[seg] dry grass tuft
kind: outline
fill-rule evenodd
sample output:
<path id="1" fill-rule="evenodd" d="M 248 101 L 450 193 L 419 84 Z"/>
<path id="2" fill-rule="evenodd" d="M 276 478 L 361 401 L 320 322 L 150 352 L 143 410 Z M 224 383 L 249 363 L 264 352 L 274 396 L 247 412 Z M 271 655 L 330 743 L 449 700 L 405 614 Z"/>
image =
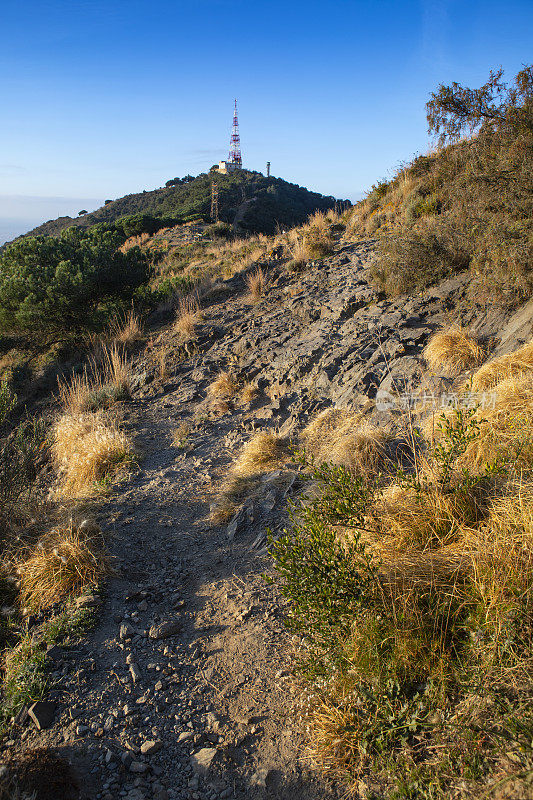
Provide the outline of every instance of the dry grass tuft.
<path id="1" fill-rule="evenodd" d="M 309 258 L 308 251 L 304 237 L 299 237 L 291 244 L 288 247 L 291 257 L 291 259 L 288 265 L 290 269 L 295 270 L 303 269 L 306 265 Z"/>
<path id="2" fill-rule="evenodd" d="M 407 549 L 415 549 L 420 553 L 445 547 L 462 540 L 464 525 L 475 524 L 481 514 L 477 498 L 474 493 L 463 494 L 443 492 L 437 483 L 428 481 L 426 489 L 423 493 L 411 487 L 402 486 L 394 483 L 385 489 L 375 509 L 378 517 L 380 534 L 377 541 L 371 543 L 371 548 L 379 550 L 380 554 L 393 552 L 395 560 Z"/>
<path id="3" fill-rule="evenodd" d="M 387 430 L 375 426 L 361 419 L 361 415 L 341 409 L 327 409 L 311 421 L 301 434 L 301 438 L 307 453 L 320 463 L 325 462 L 345 467 L 355 474 L 368 475 L 384 467 L 387 460 L 387 445 L 392 437 Z"/>
<path id="4" fill-rule="evenodd" d="M 533 372 L 533 340 L 512 353 L 492 360 L 483 365 L 474 375 L 472 379 L 472 387 L 473 391 L 484 391 L 493 387 L 502 381 L 508 378 L 519 377 L 520 375 Z"/>
<path id="5" fill-rule="evenodd" d="M 423 356 L 430 369 L 451 376 L 455 375 L 467 369 L 477 366 L 482 361 L 486 354 L 484 350 L 475 337 L 462 328 L 455 327 L 448 330 L 437 332 L 431 336 L 423 352 Z"/>
<path id="6" fill-rule="evenodd" d="M 139 315 L 132 309 L 124 316 L 118 317 L 113 321 L 109 327 L 110 335 L 113 341 L 117 344 L 123 347 L 131 347 L 143 340 L 143 327 Z"/>
<path id="7" fill-rule="evenodd" d="M 83 496 L 94 491 L 98 483 L 111 479 L 133 461 L 135 456 L 132 443 L 116 422 L 104 416 L 102 412 L 90 412 L 81 414 L 67 413 L 60 417 L 55 426 L 54 433 L 53 452 L 61 471 L 61 484 L 58 492 L 59 496 Z"/>
<path id="8" fill-rule="evenodd" d="M 265 293 L 267 286 L 267 278 L 262 269 L 259 267 L 250 274 L 246 276 L 246 284 L 253 302 L 258 302 Z"/>
<path id="9" fill-rule="evenodd" d="M 109 346 L 103 345 L 99 359 L 93 357 L 89 364 L 89 368 L 85 367 L 83 373 L 74 376 L 67 381 L 59 382 L 59 397 L 65 411 L 74 414 L 108 407 L 118 400 L 126 399 L 130 395 L 131 377 L 131 368 L 123 350 L 116 345 Z"/>
<path id="10" fill-rule="evenodd" d="M 197 295 L 191 295 L 180 299 L 176 313 L 176 319 L 174 325 L 174 329 L 181 337 L 185 341 L 193 339 L 195 335 L 197 325 L 201 317 L 201 311 Z"/>
<path id="11" fill-rule="evenodd" d="M 44 536 L 18 567 L 21 583 L 21 604 L 33 611 L 40 611 L 65 598 L 76 595 L 89 586 L 95 586 L 109 571 L 109 563 L 100 529 L 93 523 L 86 521 L 77 526 L 72 522 L 56 528 Z"/>
<path id="12" fill-rule="evenodd" d="M 248 382 L 243 387 L 239 394 L 239 402 L 243 405 L 250 405 L 257 399 L 259 395 L 259 391 L 257 387 L 252 383 Z"/>
<path id="13" fill-rule="evenodd" d="M 235 396 L 238 390 L 238 384 L 229 372 L 225 371 L 220 373 L 210 385 L 208 388 L 208 396 L 212 399 L 230 399 Z"/>
<path id="14" fill-rule="evenodd" d="M 275 434 L 263 431 L 255 434 L 246 444 L 231 470 L 233 476 L 246 477 L 272 469 L 280 464 L 283 459 L 287 457 L 287 443 L 285 439 Z"/>
<path id="15" fill-rule="evenodd" d="M 288 457 L 287 441 L 283 438 L 269 432 L 258 432 L 244 445 L 239 456 L 231 467 L 227 480 L 223 483 L 216 503 L 210 514 L 210 520 L 215 524 L 226 522 L 232 517 L 239 505 L 252 493 L 259 483 L 262 474 L 280 467 Z"/>

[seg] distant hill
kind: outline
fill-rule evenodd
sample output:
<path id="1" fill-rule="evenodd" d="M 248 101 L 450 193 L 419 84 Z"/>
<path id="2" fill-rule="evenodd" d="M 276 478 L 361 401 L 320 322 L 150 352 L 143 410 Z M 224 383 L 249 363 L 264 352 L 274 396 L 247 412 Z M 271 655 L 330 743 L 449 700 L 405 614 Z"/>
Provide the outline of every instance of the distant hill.
<path id="1" fill-rule="evenodd" d="M 222 221 L 239 226 L 243 231 L 271 234 L 279 227 L 290 227 L 303 223 L 309 215 L 318 210 L 324 211 L 342 202 L 346 208 L 351 205 L 350 201 L 338 201 L 332 196 L 325 196 L 275 177 L 265 177 L 261 173 L 241 170 L 232 174 L 203 173 L 195 178 L 188 176 L 182 179 L 176 178 L 163 188 L 130 195 L 107 203 L 95 211 L 77 218 L 63 217 L 44 223 L 25 235 L 56 235 L 62 230 L 71 226 L 86 228 L 101 222 L 111 223 L 124 216 L 141 213 L 163 218 L 170 218 L 176 223 L 198 219 L 208 221 L 210 217 L 212 180 L 218 184 L 219 217 Z"/>

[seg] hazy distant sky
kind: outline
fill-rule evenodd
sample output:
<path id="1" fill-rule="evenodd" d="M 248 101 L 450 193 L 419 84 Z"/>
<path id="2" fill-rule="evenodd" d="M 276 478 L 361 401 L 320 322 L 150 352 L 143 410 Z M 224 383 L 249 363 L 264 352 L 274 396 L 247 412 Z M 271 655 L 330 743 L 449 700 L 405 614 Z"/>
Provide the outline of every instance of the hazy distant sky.
<path id="1" fill-rule="evenodd" d="M 533 0 L 376 0 L 282 0 L 24 0 L 1 0 L 2 38 L 0 50 L 0 195 L 57 197 L 46 205 L 45 219 L 60 214 L 66 198 L 111 198 L 162 185 L 168 178 L 204 171 L 227 154 L 234 96 L 238 98 L 244 166 L 262 171 L 270 159 L 273 174 L 328 194 L 354 198 L 415 153 L 428 149 L 424 106 L 429 94 L 442 81 L 478 86 L 492 67 L 503 66 L 509 79 L 533 56 Z M 2 216 L 12 217 L 4 197 Z"/>

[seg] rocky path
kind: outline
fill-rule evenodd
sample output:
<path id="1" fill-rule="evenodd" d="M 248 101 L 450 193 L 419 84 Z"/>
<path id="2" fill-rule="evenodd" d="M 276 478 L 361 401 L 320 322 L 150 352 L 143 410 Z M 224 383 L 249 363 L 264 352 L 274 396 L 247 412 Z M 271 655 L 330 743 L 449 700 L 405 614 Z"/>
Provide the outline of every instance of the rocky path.
<path id="1" fill-rule="evenodd" d="M 221 800 L 225 798 L 271 798 L 279 800 L 332 800 L 343 792 L 325 784 L 306 768 L 304 724 L 290 668 L 296 643 L 283 626 L 283 602 L 261 575 L 271 568 L 264 547 L 265 524 L 281 525 L 284 498 L 270 490 L 268 503 L 228 528 L 209 525 L 208 514 L 216 489 L 238 449 L 254 429 L 271 426 L 289 433 L 302 425 L 309 414 L 331 403 L 362 406 L 380 389 L 393 390 L 398 379 L 415 379 L 420 372 L 421 350 L 435 326 L 448 320 L 465 289 L 460 277 L 407 301 L 379 301 L 366 279 L 371 249 L 370 243 L 342 247 L 329 261 L 299 277 L 273 270 L 267 296 L 255 307 L 246 300 L 242 277 L 215 286 L 199 332 L 196 354 L 178 354 L 169 331 L 162 331 L 159 345 L 168 347 L 167 377 L 161 379 L 149 350 L 136 361 L 137 389 L 125 412 L 125 423 L 143 456 L 138 471 L 111 493 L 98 507 L 99 522 L 108 535 L 117 570 L 103 599 L 98 626 L 76 650 L 60 650 L 54 672 L 59 713 L 52 728 L 26 734 L 24 746 L 49 745 L 60 749 L 78 770 L 84 800 Z M 205 398 L 210 380 L 227 367 L 242 381 L 254 380 L 262 392 L 255 408 L 246 409 L 230 403 L 214 411 Z M 183 425 L 183 446 L 172 445 L 173 431 Z"/>
<path id="2" fill-rule="evenodd" d="M 275 798 L 324 798 L 336 795 L 306 772 L 302 748 L 302 732 L 289 675 L 291 641 L 283 625 L 279 601 L 260 575 L 268 565 L 264 554 L 253 548 L 254 534 L 229 541 L 225 528 L 215 528 L 206 523 L 214 476 L 223 473 L 240 434 L 236 435 L 237 420 L 198 421 L 186 390 L 179 389 L 156 400 L 135 400 L 127 422 L 144 457 L 139 471 L 126 486 L 119 487 L 100 508 L 100 523 L 111 534 L 118 575 L 109 584 L 98 628 L 77 651 L 64 651 L 57 670 L 66 672 L 57 685 L 63 713 L 52 729 L 34 736 L 35 742 L 61 748 L 82 777 L 82 798 L 167 800 L 270 797 Z M 171 446 L 172 429 L 186 421 L 192 429 L 185 450 Z"/>

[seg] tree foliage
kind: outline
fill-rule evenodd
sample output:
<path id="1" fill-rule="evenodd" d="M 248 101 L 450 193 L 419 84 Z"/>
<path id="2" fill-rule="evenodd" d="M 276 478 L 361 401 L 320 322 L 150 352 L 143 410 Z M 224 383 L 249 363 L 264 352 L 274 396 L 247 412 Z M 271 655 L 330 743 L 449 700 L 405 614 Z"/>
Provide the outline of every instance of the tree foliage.
<path id="1" fill-rule="evenodd" d="M 472 134 L 482 126 L 507 129 L 516 134 L 522 131 L 533 132 L 533 66 L 529 65 L 519 72 L 510 88 L 503 80 L 503 70 L 491 71 L 487 82 L 477 89 L 471 89 L 454 82 L 450 86 L 440 85 L 437 92 L 431 94 L 426 106 L 429 133 L 437 135 L 441 145 L 458 140 L 465 133 Z"/>
<path id="2" fill-rule="evenodd" d="M 139 248 L 133 248 L 124 254 L 118 249 L 125 239 L 115 230 L 110 230 L 103 226 L 98 226 L 88 231 L 72 228 L 65 230 L 58 238 L 41 236 L 24 238 L 7 247 L 0 258 L 0 328 L 32 335 L 55 335 L 66 330 L 77 331 L 98 326 L 104 320 L 107 304 L 131 296 L 132 291 L 148 279 L 148 266 L 146 258 Z"/>

